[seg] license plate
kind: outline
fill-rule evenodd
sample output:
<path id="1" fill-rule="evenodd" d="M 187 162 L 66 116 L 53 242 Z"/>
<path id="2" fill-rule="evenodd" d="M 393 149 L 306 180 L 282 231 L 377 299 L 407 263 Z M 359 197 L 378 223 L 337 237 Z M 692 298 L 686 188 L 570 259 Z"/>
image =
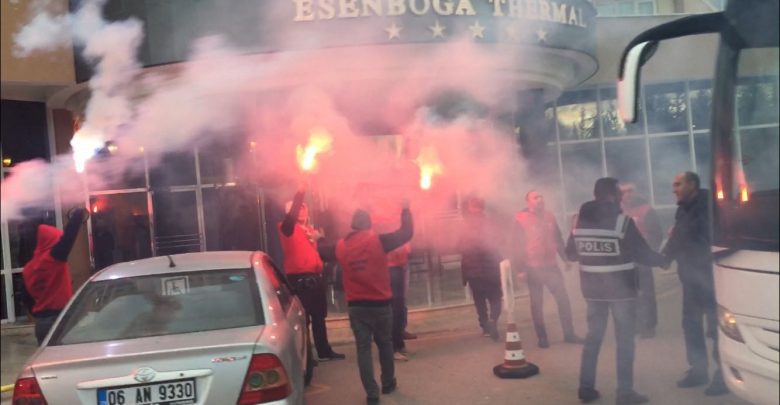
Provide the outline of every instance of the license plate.
<path id="1" fill-rule="evenodd" d="M 102 389 L 98 389 L 98 405 L 178 405 L 195 404 L 197 400 L 195 379 L 187 379 L 157 383 Z"/>

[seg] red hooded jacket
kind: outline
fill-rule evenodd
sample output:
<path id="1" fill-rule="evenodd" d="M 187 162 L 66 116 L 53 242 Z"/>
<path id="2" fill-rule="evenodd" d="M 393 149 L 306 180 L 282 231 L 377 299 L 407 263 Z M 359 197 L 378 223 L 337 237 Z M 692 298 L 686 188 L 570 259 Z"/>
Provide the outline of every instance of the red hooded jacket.
<path id="1" fill-rule="evenodd" d="M 46 310 L 61 311 L 66 305 L 73 294 L 69 269 L 66 261 L 56 260 L 51 254 L 51 250 L 63 235 L 63 231 L 48 225 L 39 225 L 37 233 L 37 243 L 32 259 L 23 267 L 23 277 L 26 289 L 35 302 L 32 312 L 34 315 Z"/>

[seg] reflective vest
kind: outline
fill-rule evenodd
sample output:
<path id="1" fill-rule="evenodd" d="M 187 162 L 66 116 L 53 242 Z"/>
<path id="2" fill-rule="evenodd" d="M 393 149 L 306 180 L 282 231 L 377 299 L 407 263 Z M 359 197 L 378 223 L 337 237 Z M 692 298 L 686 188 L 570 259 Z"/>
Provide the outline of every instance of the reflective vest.
<path id="1" fill-rule="evenodd" d="M 384 302 L 389 303 L 392 298 L 392 291 L 390 285 L 390 276 L 386 253 L 378 236 L 375 232 L 368 230 L 366 231 L 358 231 L 339 241 L 336 247 L 336 257 L 343 271 L 343 284 L 347 303 L 353 303 L 357 301 Z"/>
<path id="2" fill-rule="evenodd" d="M 323 264 L 316 247 L 316 242 L 310 239 L 306 228 L 296 223 L 293 232 L 289 237 L 284 235 L 281 230 L 281 222 L 279 225 L 279 235 L 284 257 L 284 270 L 286 274 L 321 273 L 323 269 Z"/>
<path id="3" fill-rule="evenodd" d="M 631 220 L 626 215 L 620 214 L 616 216 L 615 227 L 607 229 L 581 228 L 579 222 L 572 231 L 580 265 L 581 287 L 584 298 L 592 300 L 619 300 L 636 298 L 638 289 L 636 267 L 626 248 L 624 241 L 625 233 Z"/>

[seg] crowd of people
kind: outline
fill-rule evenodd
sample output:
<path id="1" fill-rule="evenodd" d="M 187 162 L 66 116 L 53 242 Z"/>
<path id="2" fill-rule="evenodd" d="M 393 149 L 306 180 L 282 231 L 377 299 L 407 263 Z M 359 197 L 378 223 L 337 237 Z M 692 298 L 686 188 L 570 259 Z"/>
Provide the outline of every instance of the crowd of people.
<path id="1" fill-rule="evenodd" d="M 554 215 L 546 209 L 543 194 L 533 189 L 525 195 L 526 208 L 516 214 L 512 229 L 506 239 L 496 236 L 503 233 L 486 212 L 484 200 L 475 196 L 468 198 L 463 211 L 463 230 L 457 245 L 461 258 L 462 282 L 472 293 L 478 321 L 484 335 L 499 341 L 498 323 L 502 308 L 500 262 L 508 257 L 519 278 L 526 279 L 530 298 L 530 309 L 539 349 L 551 346 L 543 315 L 543 291 L 546 286 L 556 301 L 564 342 L 583 345 L 578 396 L 583 403 L 600 398 L 595 382 L 598 356 L 611 312 L 617 340 L 617 404 L 641 404 L 649 399 L 635 391 L 633 377 L 635 337 L 653 338 L 658 321 L 652 267 L 668 268 L 676 260 L 683 291 L 683 328 L 689 369 L 677 385 L 683 389 L 710 383 L 705 337 L 718 338 L 710 244 L 708 191 L 701 189 L 698 175 L 689 171 L 676 176 L 672 187 L 678 201 L 675 223 L 664 246 L 661 222 L 649 203 L 636 195 L 633 183 L 620 184 L 616 178 L 600 178 L 594 185 L 594 199 L 581 205 L 566 242 Z M 405 341 L 416 337 L 407 331 L 406 298 L 409 280 L 409 258 L 414 227 L 408 201 L 400 209 L 400 227 L 394 232 L 376 233 L 370 213 L 359 208 L 352 215 L 350 232 L 334 244 L 319 243 L 321 233 L 310 225 L 304 185 L 285 206 L 286 215 L 277 227 L 284 256 L 283 269 L 306 311 L 319 361 L 343 360 L 346 356 L 333 350 L 327 335 L 327 285 L 323 275 L 324 263 L 335 262 L 341 267 L 350 325 L 355 338 L 359 373 L 369 404 L 377 403 L 381 394 L 389 394 L 397 388 L 394 360 L 408 361 Z M 36 324 L 35 332 L 39 345 L 72 295 L 67 258 L 88 211 L 75 209 L 63 231 L 47 225 L 39 225 L 34 256 L 24 267 L 23 276 Z M 567 272 L 578 266 L 581 290 L 587 306 L 587 333 L 584 339 L 575 333 L 571 306 L 559 261 Z M 728 392 L 719 369 L 704 393 L 718 396 Z M 371 347 L 373 341 L 379 349 L 381 388 L 375 380 Z M 713 352 L 713 361 L 718 362 L 717 349 Z"/>

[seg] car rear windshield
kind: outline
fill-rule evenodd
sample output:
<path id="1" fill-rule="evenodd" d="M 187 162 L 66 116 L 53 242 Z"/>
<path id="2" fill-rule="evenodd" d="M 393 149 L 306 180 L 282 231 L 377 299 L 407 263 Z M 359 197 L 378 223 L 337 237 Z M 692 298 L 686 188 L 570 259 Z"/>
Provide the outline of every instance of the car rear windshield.
<path id="1" fill-rule="evenodd" d="M 251 269 L 226 269 L 133 277 L 91 282 L 85 287 L 59 323 L 49 344 L 60 345 L 118 340 L 244 327 L 263 324 L 262 307 L 254 274 Z"/>

